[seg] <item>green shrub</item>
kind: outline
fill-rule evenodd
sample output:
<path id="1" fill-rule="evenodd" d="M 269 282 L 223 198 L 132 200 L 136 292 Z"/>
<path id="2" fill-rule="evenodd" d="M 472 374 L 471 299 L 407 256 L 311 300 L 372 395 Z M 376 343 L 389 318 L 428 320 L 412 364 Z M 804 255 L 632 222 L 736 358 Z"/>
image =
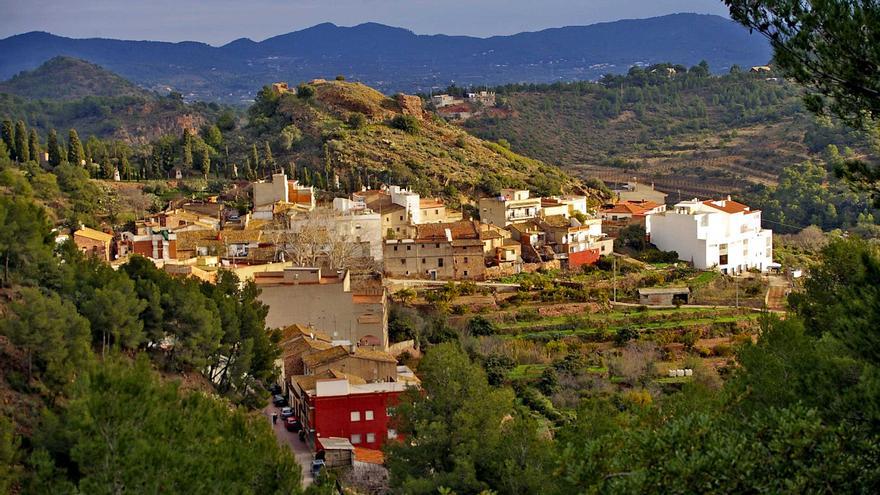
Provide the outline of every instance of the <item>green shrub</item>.
<path id="1" fill-rule="evenodd" d="M 390 126 L 393 128 L 398 129 L 410 134 L 418 134 L 420 130 L 420 125 L 419 121 L 416 117 L 409 115 L 396 115 L 390 122 Z"/>

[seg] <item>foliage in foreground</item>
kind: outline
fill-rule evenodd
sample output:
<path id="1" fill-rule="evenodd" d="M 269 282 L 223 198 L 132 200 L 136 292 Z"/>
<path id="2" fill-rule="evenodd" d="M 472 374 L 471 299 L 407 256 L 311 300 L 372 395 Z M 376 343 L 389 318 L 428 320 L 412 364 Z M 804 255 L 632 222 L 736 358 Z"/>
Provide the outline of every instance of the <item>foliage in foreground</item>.
<path id="1" fill-rule="evenodd" d="M 240 409 L 231 409 L 224 400 L 196 392 L 182 393 L 176 383 L 164 383 L 150 368 L 149 360 L 142 354 L 133 365 L 126 357 L 112 357 L 79 377 L 72 387 L 68 403 L 44 415 L 42 427 L 33 440 L 35 448 L 27 462 L 32 471 L 25 479 L 25 490 L 30 493 L 217 493 L 218 489 L 226 493 L 300 493 L 300 468 L 283 446 L 279 447 L 264 418 L 252 416 Z"/>
<path id="2" fill-rule="evenodd" d="M 575 417 L 550 430 L 516 399 L 509 389 L 490 386 L 483 371 L 453 342 L 430 348 L 421 365 L 424 394 L 411 393 L 396 409 L 398 429 L 407 439 L 387 448 L 392 485 L 397 493 L 429 493 L 441 485 L 461 494 L 490 489 L 500 494 L 539 493 L 800 493 L 867 493 L 880 482 L 880 350 L 875 330 L 880 327 L 880 251 L 864 241 L 835 239 L 826 247 L 805 293 L 793 302 L 798 314 L 789 315 L 785 321 L 766 317 L 757 343 L 746 342 L 736 350 L 739 365 L 723 386 L 699 378 L 672 395 L 653 401 L 620 400 L 614 396 L 595 396 L 582 402 Z M 544 397 L 534 389 L 532 394 L 517 394 L 524 399 L 540 400 Z"/>

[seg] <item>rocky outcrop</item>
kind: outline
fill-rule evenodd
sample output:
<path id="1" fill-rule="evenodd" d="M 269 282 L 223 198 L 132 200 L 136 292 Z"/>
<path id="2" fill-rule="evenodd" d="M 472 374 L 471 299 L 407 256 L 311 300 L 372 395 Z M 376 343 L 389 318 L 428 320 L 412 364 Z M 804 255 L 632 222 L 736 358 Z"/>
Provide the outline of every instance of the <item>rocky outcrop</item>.
<path id="1" fill-rule="evenodd" d="M 425 112 L 423 107 L 423 103 L 420 97 L 416 96 L 399 93 L 395 97 L 396 102 L 400 107 L 401 112 L 405 115 L 411 115 L 421 120 L 425 118 Z"/>

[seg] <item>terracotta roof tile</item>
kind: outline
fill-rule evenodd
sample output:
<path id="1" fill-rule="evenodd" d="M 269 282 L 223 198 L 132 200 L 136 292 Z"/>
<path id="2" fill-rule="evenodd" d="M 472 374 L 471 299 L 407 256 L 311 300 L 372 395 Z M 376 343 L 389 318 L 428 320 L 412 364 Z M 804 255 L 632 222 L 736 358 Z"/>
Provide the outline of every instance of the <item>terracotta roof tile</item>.
<path id="1" fill-rule="evenodd" d="M 466 239 L 480 239 L 480 229 L 476 221 L 460 221 L 459 222 L 422 224 L 417 226 L 417 233 L 416 237 L 418 240 L 433 241 L 441 240 L 443 241 L 447 240 L 446 231 L 448 228 L 453 239 L 459 240 Z"/>
<path id="2" fill-rule="evenodd" d="M 730 200 L 721 200 L 717 201 L 709 200 L 702 203 L 706 205 L 717 209 L 729 214 L 732 214 L 742 212 L 749 212 L 750 208 L 743 204 Z"/>
<path id="3" fill-rule="evenodd" d="M 93 229 L 86 227 L 83 228 L 78 230 L 74 234 L 74 235 L 106 243 L 111 241 L 114 235 L 106 233 Z"/>

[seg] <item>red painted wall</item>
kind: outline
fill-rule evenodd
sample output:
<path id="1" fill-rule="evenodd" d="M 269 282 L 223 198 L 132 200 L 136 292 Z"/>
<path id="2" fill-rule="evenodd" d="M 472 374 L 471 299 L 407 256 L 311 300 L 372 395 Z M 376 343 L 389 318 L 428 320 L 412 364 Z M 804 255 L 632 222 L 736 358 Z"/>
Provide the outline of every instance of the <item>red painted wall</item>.
<path id="1" fill-rule="evenodd" d="M 576 268 L 586 264 L 594 264 L 599 260 L 600 256 L 599 248 L 595 249 L 590 249 L 578 252 L 569 253 L 568 258 L 568 264 L 569 268 Z"/>
<path id="2" fill-rule="evenodd" d="M 387 431 L 389 423 L 389 418 L 386 413 L 386 408 L 395 406 L 399 392 L 382 392 L 380 393 L 356 394 L 346 396 L 324 397 L 315 397 L 313 415 L 316 438 L 339 437 L 350 439 L 352 434 L 361 434 L 361 443 L 354 446 L 375 449 L 381 448 L 387 438 Z M 351 411 L 360 411 L 360 421 L 351 422 Z M 373 420 L 365 420 L 367 410 L 373 410 Z M 375 433 L 374 442 L 367 442 L 367 433 Z"/>

